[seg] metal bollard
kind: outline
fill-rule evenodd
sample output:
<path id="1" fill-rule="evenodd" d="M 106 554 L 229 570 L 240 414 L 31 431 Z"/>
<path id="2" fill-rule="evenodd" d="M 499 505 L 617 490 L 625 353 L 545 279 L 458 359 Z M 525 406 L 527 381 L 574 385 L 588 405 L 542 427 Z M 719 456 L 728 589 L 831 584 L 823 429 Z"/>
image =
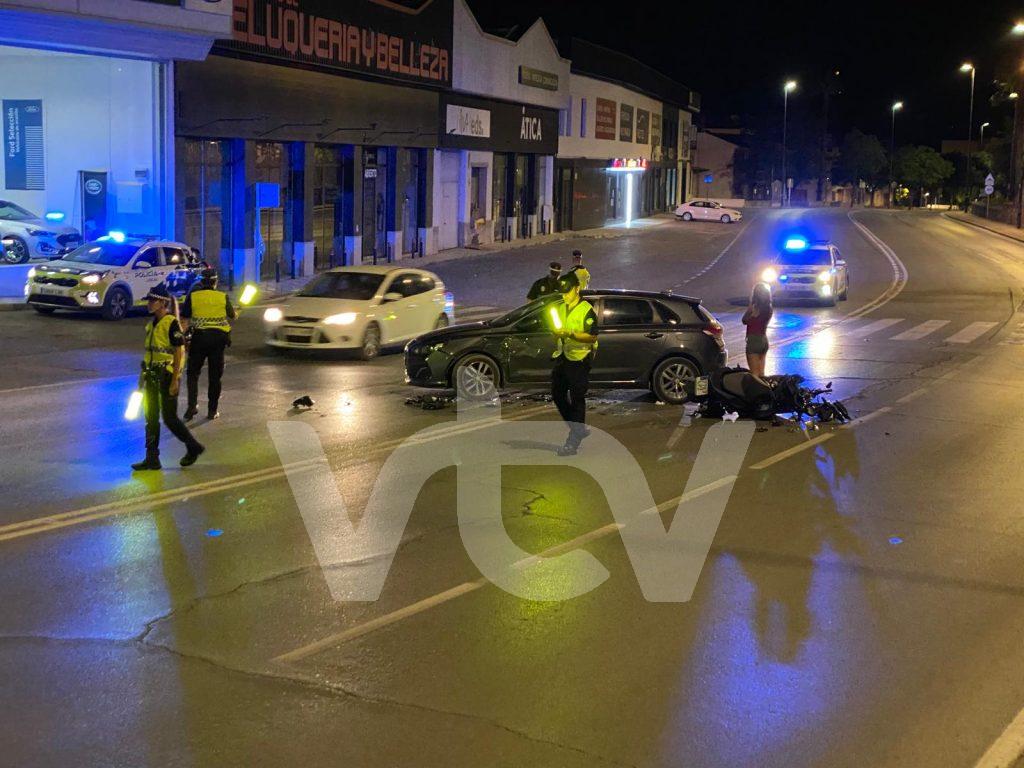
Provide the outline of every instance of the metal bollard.
<path id="1" fill-rule="evenodd" d="M 280 269 L 280 261 L 275 261 L 275 282 L 279 283 L 281 278 Z"/>

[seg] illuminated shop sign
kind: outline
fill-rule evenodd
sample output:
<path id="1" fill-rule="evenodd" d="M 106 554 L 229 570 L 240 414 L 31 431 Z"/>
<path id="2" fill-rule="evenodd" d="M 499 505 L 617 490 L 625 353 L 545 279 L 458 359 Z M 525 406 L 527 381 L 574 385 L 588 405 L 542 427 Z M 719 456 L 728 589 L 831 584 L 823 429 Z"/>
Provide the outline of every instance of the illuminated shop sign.
<path id="1" fill-rule="evenodd" d="M 331 0 L 234 0 L 232 19 L 232 40 L 219 43 L 222 47 L 258 55 L 329 68 L 355 71 L 394 79 L 439 85 L 451 85 L 451 58 L 453 31 L 453 0 L 433 0 L 429 2 L 397 2 L 382 0 L 352 0 L 342 3 Z"/>
<path id="2" fill-rule="evenodd" d="M 629 172 L 633 171 L 640 172 L 647 170 L 649 161 L 645 158 L 615 158 L 610 161 L 606 170 L 618 172 Z"/>

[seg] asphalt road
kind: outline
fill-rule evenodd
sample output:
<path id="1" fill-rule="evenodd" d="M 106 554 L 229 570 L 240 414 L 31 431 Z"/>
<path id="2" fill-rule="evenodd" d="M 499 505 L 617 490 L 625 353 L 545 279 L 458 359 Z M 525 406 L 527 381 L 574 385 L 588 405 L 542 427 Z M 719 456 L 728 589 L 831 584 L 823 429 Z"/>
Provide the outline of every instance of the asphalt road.
<path id="1" fill-rule="evenodd" d="M 219 420 L 196 427 L 209 450 L 192 469 L 177 469 L 178 448 L 165 438 L 165 472 L 132 476 L 127 465 L 142 456 L 142 429 L 119 415 L 134 382 L 143 318 L 112 324 L 87 318 L 5 312 L 0 396 L 0 549 L 0 742 L 8 764 L 31 766 L 470 766 L 975 766 L 1024 706 L 1024 643 L 1020 448 L 1024 319 L 1015 311 L 1024 290 L 1024 246 L 932 213 L 824 210 L 756 213 L 741 225 L 665 223 L 622 238 L 581 241 L 596 285 L 675 290 L 702 297 L 725 324 L 731 352 L 742 353 L 739 312 L 772 242 L 791 229 L 834 239 L 851 265 L 851 298 L 835 308 L 778 306 L 769 368 L 833 384 L 858 420 L 807 434 L 782 425 L 747 434 L 736 471 L 697 460 L 706 436 L 741 434 L 656 403 L 643 392 L 593 393 L 589 420 L 629 453 L 592 477 L 552 453 L 561 429 L 552 405 L 517 391 L 482 415 L 408 407 L 399 353 L 366 364 L 338 357 L 269 356 L 260 348 L 258 312 L 249 312 L 236 328 Z M 435 265 L 466 318 L 514 307 L 551 258 L 567 260 L 572 241 Z M 667 590 L 692 579 L 692 599 L 657 603 L 634 527 L 618 528 L 625 506 L 647 494 L 696 568 L 668 570 Z M 517 565 L 515 584 L 546 600 L 517 597 L 483 577 L 497 533 L 482 515 L 488 498 L 482 467 L 493 444 L 515 457 L 498 476 L 501 527 L 519 549 L 546 557 Z M 392 562 L 374 504 L 390 512 L 411 508 Z M 280 455 L 271 436 L 308 428 L 316 434 L 306 458 Z M 378 600 L 346 600 L 345 586 L 387 571 Z M 356 517 L 369 542 L 362 551 L 346 547 L 338 514 Z M 303 393 L 318 401 L 311 413 L 292 414 L 289 403 Z M 588 592 L 583 570 L 596 564 L 605 580 Z M 420 489 L 413 459 L 437 463 Z M 333 487 L 315 461 L 319 446 L 333 470 Z"/>

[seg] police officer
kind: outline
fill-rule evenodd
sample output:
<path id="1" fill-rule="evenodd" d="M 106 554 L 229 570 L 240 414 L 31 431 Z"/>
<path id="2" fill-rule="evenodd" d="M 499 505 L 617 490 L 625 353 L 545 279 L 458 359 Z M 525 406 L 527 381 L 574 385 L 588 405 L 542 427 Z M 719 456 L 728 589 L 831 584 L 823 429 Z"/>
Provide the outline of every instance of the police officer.
<path id="1" fill-rule="evenodd" d="M 539 279 L 532 284 L 527 297 L 528 301 L 533 301 L 540 297 L 554 294 L 558 292 L 559 288 L 559 280 L 562 268 L 560 262 L 551 262 L 549 265 L 549 275 Z"/>
<path id="2" fill-rule="evenodd" d="M 572 253 L 573 261 L 573 265 L 569 272 L 576 274 L 579 281 L 581 290 L 587 290 L 591 277 L 590 273 L 583 265 L 583 252 L 579 249 L 574 249 Z"/>
<path id="3" fill-rule="evenodd" d="M 563 303 L 555 303 L 556 310 L 559 314 L 561 328 L 555 328 L 555 334 L 557 339 L 552 376 L 552 396 L 562 418 L 569 424 L 570 432 L 565 444 L 557 453 L 562 456 L 575 455 L 578 451 L 580 444 L 590 431 L 585 427 L 586 405 L 585 399 L 589 385 L 589 376 L 595 352 L 598 345 L 596 314 L 591 304 L 581 298 L 579 281 L 574 272 L 570 273 L 560 280 L 560 291 L 563 295 Z"/>
<path id="4" fill-rule="evenodd" d="M 197 415 L 198 383 L 204 363 L 208 362 L 208 419 L 216 419 L 219 415 L 218 409 L 226 348 L 231 344 L 231 321 L 238 315 L 226 294 L 217 289 L 217 271 L 208 267 L 201 272 L 201 283 L 199 287 L 191 291 L 183 304 L 181 313 L 186 331 L 192 330 L 188 354 L 187 382 L 188 404 L 183 420 L 189 421 Z"/>
<path id="5" fill-rule="evenodd" d="M 177 414 L 177 400 L 184 357 L 184 337 L 177 316 L 175 300 L 164 285 L 158 285 L 147 294 L 147 308 L 153 319 L 146 327 L 145 346 L 139 385 L 144 394 L 145 432 L 146 458 L 132 465 L 134 471 L 161 469 L 159 455 L 160 417 L 171 433 L 185 444 L 187 452 L 180 462 L 183 467 L 192 465 L 205 449 L 193 436 Z"/>

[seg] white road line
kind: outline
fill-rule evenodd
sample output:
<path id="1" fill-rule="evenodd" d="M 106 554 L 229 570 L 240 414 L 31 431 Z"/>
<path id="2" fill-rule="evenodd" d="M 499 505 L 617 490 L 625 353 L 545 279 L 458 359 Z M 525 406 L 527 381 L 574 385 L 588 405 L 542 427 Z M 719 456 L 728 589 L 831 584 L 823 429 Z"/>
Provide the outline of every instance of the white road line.
<path id="1" fill-rule="evenodd" d="M 896 404 L 905 404 L 924 395 L 927 391 L 927 387 L 922 387 L 896 400 Z"/>
<path id="2" fill-rule="evenodd" d="M 748 229 L 750 225 L 745 225 L 717 256 L 697 273 L 672 287 L 674 289 L 678 288 L 703 276 L 717 264 Z"/>
<path id="3" fill-rule="evenodd" d="M 899 323 L 904 321 L 902 318 L 889 318 L 872 322 L 865 326 L 858 329 L 857 334 L 865 338 L 869 336 Z"/>
<path id="4" fill-rule="evenodd" d="M 891 340 L 898 341 L 916 341 L 922 339 L 938 330 L 948 324 L 949 320 L 928 320 L 900 334 L 893 336 Z"/>
<path id="5" fill-rule="evenodd" d="M 750 466 L 750 469 L 760 470 L 771 466 L 829 440 L 836 436 L 842 430 L 849 430 L 875 419 L 891 411 L 891 407 L 885 406 L 871 413 L 853 420 L 836 430 L 806 441 L 806 442 L 782 451 L 759 462 Z"/>
<path id="6" fill-rule="evenodd" d="M 973 768 L 1012 768 L 1024 753 L 1024 709 L 1017 715 L 978 761 Z"/>
<path id="7" fill-rule="evenodd" d="M 966 344 L 972 342 L 996 326 L 997 322 L 974 322 L 955 334 L 946 339 L 946 343 Z"/>

